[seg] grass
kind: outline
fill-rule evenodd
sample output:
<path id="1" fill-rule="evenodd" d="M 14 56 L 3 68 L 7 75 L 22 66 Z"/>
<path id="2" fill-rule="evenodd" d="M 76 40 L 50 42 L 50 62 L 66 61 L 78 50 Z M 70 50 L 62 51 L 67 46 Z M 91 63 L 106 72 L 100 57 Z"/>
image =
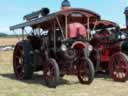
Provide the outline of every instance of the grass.
<path id="1" fill-rule="evenodd" d="M 128 92 L 128 82 L 124 83 L 115 82 L 108 78 L 96 78 L 92 84 L 90 85 L 83 85 L 79 83 L 76 77 L 72 76 L 65 76 L 63 80 L 62 78 L 60 85 L 55 89 L 47 88 L 49 87 L 45 86 L 44 82 L 41 75 L 34 75 L 33 79 L 28 81 L 20 81 L 16 80 L 13 73 L 12 62 L 12 52 L 4 52 L 0 53 L 0 96 L 127 96 Z"/>

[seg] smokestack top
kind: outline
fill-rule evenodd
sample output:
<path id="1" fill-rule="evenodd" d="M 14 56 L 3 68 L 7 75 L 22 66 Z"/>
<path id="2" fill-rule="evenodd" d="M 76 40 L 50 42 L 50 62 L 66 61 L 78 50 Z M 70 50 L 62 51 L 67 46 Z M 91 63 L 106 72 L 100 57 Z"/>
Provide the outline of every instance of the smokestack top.
<path id="1" fill-rule="evenodd" d="M 126 20 L 125 23 L 126 21 L 126 27 L 128 30 L 128 7 L 126 7 L 124 12 Z"/>
<path id="2" fill-rule="evenodd" d="M 61 7 L 70 7 L 71 5 L 69 1 L 68 0 L 64 0 L 62 3 Z"/>
<path id="3" fill-rule="evenodd" d="M 61 9 L 63 10 L 67 10 L 70 9 L 71 5 L 69 1 L 68 0 L 64 0 L 61 5 Z"/>
<path id="4" fill-rule="evenodd" d="M 126 7 L 124 12 L 127 16 L 128 14 L 128 7 Z"/>

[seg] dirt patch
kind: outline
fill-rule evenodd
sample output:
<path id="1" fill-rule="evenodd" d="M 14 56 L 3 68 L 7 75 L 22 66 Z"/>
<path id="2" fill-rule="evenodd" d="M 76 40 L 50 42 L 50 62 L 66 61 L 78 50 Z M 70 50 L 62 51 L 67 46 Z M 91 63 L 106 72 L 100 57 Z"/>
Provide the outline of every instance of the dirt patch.
<path id="1" fill-rule="evenodd" d="M 0 46 L 13 45 L 15 45 L 18 41 L 18 39 L 16 38 L 0 38 Z"/>

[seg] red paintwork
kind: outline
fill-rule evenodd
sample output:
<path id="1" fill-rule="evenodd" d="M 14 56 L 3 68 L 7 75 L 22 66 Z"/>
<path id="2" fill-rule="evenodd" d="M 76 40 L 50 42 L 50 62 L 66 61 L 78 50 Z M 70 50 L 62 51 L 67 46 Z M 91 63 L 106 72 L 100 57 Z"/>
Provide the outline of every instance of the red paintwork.
<path id="1" fill-rule="evenodd" d="M 99 25 L 103 25 L 107 27 L 112 27 L 119 26 L 114 22 L 106 20 L 101 20 L 96 22 L 96 27 L 101 26 Z M 95 23 L 94 22 L 94 24 L 95 24 Z"/>
<path id="2" fill-rule="evenodd" d="M 94 63 L 94 64 L 98 64 L 96 66 L 96 71 L 102 71 L 100 70 L 104 71 L 103 70 L 109 71 L 110 75 L 112 76 L 113 80 L 120 81 L 126 81 L 126 78 L 128 74 L 128 60 L 126 55 L 122 52 L 121 51 L 121 47 L 122 41 L 114 41 L 110 39 L 113 35 L 114 36 L 113 32 L 115 32 L 114 30 L 111 32 L 108 31 L 104 29 L 104 30 L 97 32 L 96 33 L 92 39 L 90 43 L 91 43 L 94 49 L 92 52 L 90 57 Z M 106 28 L 117 26 L 115 25 L 117 24 L 107 21 L 105 21 L 101 20 L 103 21 L 98 21 L 96 27 L 96 29 L 101 28 L 102 28 L 103 25 L 105 29 Z M 124 76 L 122 77 L 118 76 L 120 75 Z"/>
<path id="3" fill-rule="evenodd" d="M 115 81 L 123 81 L 123 82 L 127 80 L 128 70 L 128 63 L 126 58 L 123 57 L 127 56 L 125 54 L 121 52 L 116 52 L 118 53 L 113 54 L 111 60 L 111 62 L 109 62 L 109 70 L 110 74 Z M 119 76 L 120 73 L 120 76 L 123 76 L 123 78 L 117 77 Z M 116 75 L 115 73 L 116 71 Z M 118 73 L 118 76 L 117 75 Z"/>
<path id="4" fill-rule="evenodd" d="M 73 38 L 79 36 L 80 35 L 85 37 L 86 35 L 87 37 L 87 30 L 86 29 L 82 24 L 78 23 L 72 23 L 68 25 L 68 33 L 69 31 L 68 36 L 69 38 Z"/>
<path id="5" fill-rule="evenodd" d="M 98 29 L 103 27 L 108 28 L 117 26 L 119 25 L 114 22 L 106 20 L 100 20 L 92 23 L 91 22 L 91 27 L 89 28 L 94 29 L 92 28 Z"/>
<path id="6" fill-rule="evenodd" d="M 120 42 L 113 43 L 112 41 L 109 41 L 109 37 L 111 36 L 111 32 L 110 34 L 107 30 L 102 30 L 104 31 L 101 31 L 95 34 L 95 35 L 91 41 L 91 43 L 93 46 L 95 48 L 100 50 L 100 62 L 109 62 L 110 56 L 114 53 L 118 51 L 120 51 Z"/>
<path id="7" fill-rule="evenodd" d="M 101 59 L 100 57 L 101 61 L 102 62 L 108 62 L 109 60 L 109 51 L 107 49 L 103 49 L 101 55 Z"/>
<path id="8" fill-rule="evenodd" d="M 80 41 L 76 41 L 76 42 L 72 44 L 71 48 L 80 48 L 81 49 L 86 47 L 86 44 Z"/>

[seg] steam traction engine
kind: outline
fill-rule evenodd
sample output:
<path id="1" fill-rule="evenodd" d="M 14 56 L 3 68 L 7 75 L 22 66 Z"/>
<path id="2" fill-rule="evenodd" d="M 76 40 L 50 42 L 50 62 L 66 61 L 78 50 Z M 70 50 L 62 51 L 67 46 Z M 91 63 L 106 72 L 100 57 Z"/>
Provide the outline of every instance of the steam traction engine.
<path id="1" fill-rule="evenodd" d="M 113 22 L 104 20 L 100 20 L 102 21 L 99 21 L 94 24 L 91 25 L 96 27 L 95 28 L 96 32 L 90 42 L 93 46 L 94 47 L 92 52 L 91 53 L 90 57 L 94 64 L 96 72 L 100 71 L 108 73 L 110 73 L 111 77 L 116 81 L 125 81 L 127 80 L 128 70 L 128 59 L 127 54 L 125 54 L 127 51 L 128 46 L 127 48 L 128 43 L 126 37 L 126 35 L 122 34 L 119 30 L 119 28 L 117 24 Z"/>
<path id="2" fill-rule="evenodd" d="M 68 75 L 77 75 L 77 76 L 79 80 L 82 84 L 89 84 L 93 81 L 94 77 L 94 68 L 92 62 L 89 58 L 89 54 L 92 49 L 92 47 L 89 43 L 88 41 L 90 40 L 89 27 L 90 23 L 92 23 L 98 20 L 100 20 L 100 16 L 97 14 L 91 11 L 83 9 L 76 8 L 72 8 L 68 7 L 71 5 L 66 6 L 64 2 L 61 11 L 55 13 L 49 14 L 49 10 L 48 8 L 44 8 L 36 12 L 34 12 L 23 17 L 27 21 L 24 23 L 13 26 L 10 27 L 10 30 L 22 29 L 23 40 L 22 40 L 16 44 L 13 56 L 13 62 L 14 70 L 16 78 L 21 80 L 24 79 L 29 79 L 33 76 L 33 72 L 42 70 L 43 72 L 43 77 L 49 87 L 56 87 L 58 81 L 60 77 L 62 77 L 67 74 Z M 27 27 L 31 27 L 32 31 L 28 34 L 24 36 L 25 28 Z"/>

